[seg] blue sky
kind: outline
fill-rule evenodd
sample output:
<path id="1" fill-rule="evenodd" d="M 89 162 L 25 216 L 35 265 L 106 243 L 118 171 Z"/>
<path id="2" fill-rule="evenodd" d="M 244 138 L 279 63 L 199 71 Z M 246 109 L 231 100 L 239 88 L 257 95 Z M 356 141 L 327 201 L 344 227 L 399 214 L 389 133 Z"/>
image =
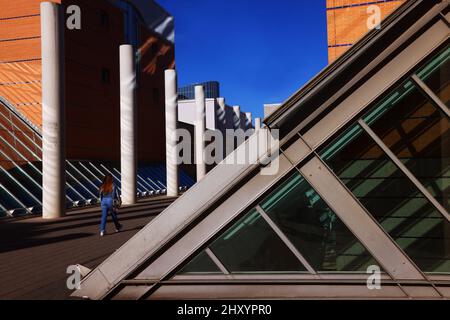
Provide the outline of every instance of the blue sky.
<path id="1" fill-rule="evenodd" d="M 242 110 L 252 112 L 254 117 L 263 115 L 263 104 L 283 102 L 313 76 L 327 65 L 327 44 L 325 0 L 280 0 L 276 1 L 262 0 L 156 0 L 175 17 L 175 46 L 179 85 L 215 80 L 221 83 L 221 94 L 229 105 L 240 105 Z"/>

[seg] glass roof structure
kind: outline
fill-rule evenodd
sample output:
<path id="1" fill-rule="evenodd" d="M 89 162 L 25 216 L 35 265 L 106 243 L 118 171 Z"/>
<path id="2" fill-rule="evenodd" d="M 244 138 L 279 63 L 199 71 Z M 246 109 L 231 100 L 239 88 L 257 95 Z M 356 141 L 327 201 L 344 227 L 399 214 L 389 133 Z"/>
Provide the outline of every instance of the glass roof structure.
<path id="1" fill-rule="evenodd" d="M 0 189 L 0 217 L 38 213 L 42 212 L 42 139 L 39 129 L 30 123 L 12 106 L 4 99 L 0 97 L 0 142 L 1 146 L 0 153 Z M 120 193 L 120 166 L 114 163 L 66 160 L 66 198 L 67 208 L 70 208 L 94 204 L 99 201 L 98 188 L 104 175 L 108 172 L 112 174 Z M 166 190 L 166 177 L 164 163 L 154 165 L 141 165 L 138 169 L 137 194 L 142 197 L 160 194 L 164 194 Z M 193 179 L 182 171 L 180 175 L 180 187 L 183 191 L 194 184 Z"/>
<path id="2" fill-rule="evenodd" d="M 271 144 L 257 155 L 259 161 L 230 166 L 222 163 L 83 279 L 80 290 L 74 292 L 74 296 L 95 299 L 307 299 L 315 298 L 450 299 L 450 108 L 450 14 L 448 1 L 410 0 L 386 19 L 379 30 L 373 30 L 343 56 L 324 70 L 291 97 L 274 113 L 265 119 L 266 129 L 259 130 L 229 156 L 238 153 L 255 139 L 266 139 L 279 129 L 280 139 L 277 171 L 271 175 L 262 174 L 265 159 L 274 152 Z M 381 286 L 376 290 L 368 285 L 370 270 L 380 270 Z"/>

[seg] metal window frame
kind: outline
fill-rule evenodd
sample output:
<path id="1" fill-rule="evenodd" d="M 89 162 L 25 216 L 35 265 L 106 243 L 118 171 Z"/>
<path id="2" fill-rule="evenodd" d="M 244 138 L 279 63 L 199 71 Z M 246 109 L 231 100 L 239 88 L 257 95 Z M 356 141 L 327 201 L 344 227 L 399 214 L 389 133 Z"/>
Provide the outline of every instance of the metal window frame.
<path id="1" fill-rule="evenodd" d="M 154 192 L 160 191 L 158 185 L 149 177 L 153 174 L 149 174 L 148 169 L 149 168 L 143 168 L 140 170 L 144 170 L 144 171 L 148 176 L 146 182 Z M 147 181 L 148 179 L 148 183 Z M 155 187 L 156 185 L 156 189 Z"/>
<path id="2" fill-rule="evenodd" d="M 450 22 L 447 16 L 445 16 L 441 11 L 440 15 L 441 19 L 446 23 L 449 28 L 450 28 Z"/>
<path id="3" fill-rule="evenodd" d="M 17 162 L 13 160 L 4 152 L 0 148 L 0 155 L 6 159 L 6 160 L 14 165 L 14 167 L 18 169 L 22 174 L 23 175 L 39 189 L 42 190 L 42 187 L 37 181 L 21 168 L 21 166 L 17 164 Z M 31 162 L 27 161 L 25 162 L 29 163 Z"/>
<path id="4" fill-rule="evenodd" d="M 423 274 L 414 264 L 410 259 L 396 244 L 372 217 L 367 211 L 324 162 L 317 156 L 316 156 L 298 170 L 301 174 L 334 212 L 352 233 L 371 254 L 374 258 L 394 280 L 425 280 Z"/>
<path id="5" fill-rule="evenodd" d="M 83 281 L 82 289 L 75 292 L 74 296 L 83 295 L 85 291 L 97 298 L 101 298 L 118 285 L 120 281 L 131 276 L 135 269 L 140 267 L 157 252 L 158 248 L 166 245 L 170 242 L 184 229 L 198 219 L 203 210 L 226 195 L 234 188 L 243 183 L 244 178 L 257 169 L 260 164 L 243 164 L 227 165 L 226 158 L 222 163 L 212 169 L 202 182 L 196 184 L 178 200 L 166 209 L 165 214 L 173 217 L 167 220 L 158 216 L 139 233 L 127 242 L 124 247 L 132 246 L 142 241 L 146 242 L 145 246 L 140 245 L 132 250 L 122 249 L 117 251 L 86 277 Z M 244 201 L 245 207 L 249 205 L 244 199 L 241 198 L 234 202 L 226 202 L 234 207 L 224 215 L 218 217 L 219 221 L 225 219 L 225 226 L 228 221 L 229 216 L 237 214 L 242 205 L 240 201 Z M 238 152 L 255 139 L 267 138 L 270 134 L 266 128 L 254 135 L 235 151 Z M 274 177 L 257 175 L 263 184 L 254 184 L 255 190 L 248 190 L 252 194 L 258 190 L 270 184 Z M 266 155 L 267 149 L 259 150 L 254 160 L 260 159 Z M 189 253 L 183 253 L 179 258 L 179 253 L 171 258 L 178 258 L 181 262 L 189 257 Z M 187 201 L 192 193 L 199 193 L 200 197 L 196 196 L 196 201 Z M 147 238 L 142 234 L 150 232 L 153 237 Z M 164 267 L 164 274 L 172 270 Z M 225 189 L 220 181 L 226 181 Z M 212 230 L 206 230 L 207 235 Z M 287 163 L 286 159 L 280 163 Z M 192 251 L 198 250 L 197 246 Z M 244 194 L 244 198 L 249 195 Z"/>
<path id="6" fill-rule="evenodd" d="M 212 251 L 209 247 L 204 250 L 209 257 L 216 265 L 221 271 L 224 275 L 228 276 L 231 274 L 219 259 Z"/>
<path id="7" fill-rule="evenodd" d="M 149 177 L 147 177 L 147 180 L 153 185 L 154 191 L 157 194 L 159 194 L 161 189 L 160 188 L 156 182 L 154 181 Z"/>
<path id="8" fill-rule="evenodd" d="M 384 234 L 385 238 L 387 242 L 393 244 L 395 249 L 397 249 L 393 251 L 396 252 L 395 257 L 402 256 L 404 256 L 409 263 L 411 267 L 411 269 L 419 273 L 415 273 L 417 274 L 411 278 L 417 280 L 417 278 L 420 278 L 426 282 L 430 285 L 430 288 L 433 288 L 435 296 L 436 297 L 443 297 L 439 290 L 437 290 L 435 286 L 426 279 L 423 274 L 412 262 L 409 258 L 395 243 L 385 232 L 382 228 L 381 230 L 381 234 Z M 397 284 L 401 287 L 401 290 L 409 296 L 411 293 L 406 292 L 406 289 L 402 288 L 401 284 Z M 365 246 L 366 241 L 361 241 L 361 243 L 367 248 L 366 244 Z M 400 283 L 406 283 L 405 279 L 401 279 Z M 379 261 L 380 261 L 375 255 L 371 252 L 374 257 Z M 365 214 L 369 217 L 371 217 L 371 215 L 370 214 L 364 213 Z M 394 267 L 399 264 L 398 263 L 394 263 Z M 313 186 L 313 187 L 317 192 L 317 188 Z M 355 232 L 351 232 L 355 235 L 356 237 Z M 158 292 L 158 288 L 155 292 L 155 293 Z M 323 199 L 327 199 L 324 196 Z M 154 286 L 152 286 L 152 289 L 154 289 Z M 393 278 L 396 279 L 395 275 Z M 371 251 L 369 248 L 369 252 Z M 421 275 L 419 277 L 417 275 Z M 414 294 L 412 295 L 416 295 L 418 294 Z M 383 261 L 385 261 L 384 258 Z M 362 207 L 360 204 L 359 205 Z"/>
<path id="9" fill-rule="evenodd" d="M 39 161 L 42 161 L 42 158 L 39 156 L 33 151 L 20 139 L 16 139 L 23 147 Z M 66 185 L 78 195 L 83 201 L 87 201 L 87 199 L 83 196 L 70 184 L 66 181 Z M 42 150 L 40 146 L 33 140 L 27 135 L 24 135 L 31 143 L 33 145 L 39 150 Z M 17 151 L 17 149 L 11 146 L 7 141 L 2 138 L 4 137 L 0 137 L 3 141 L 7 143 L 9 147 L 13 150 L 18 154 L 20 153 L 24 159 L 26 159 L 21 153 Z M 13 134 L 5 127 L 1 124 L 0 123 L 0 127 L 4 129 L 6 131 L 14 138 Z M 18 128 L 14 123 L 11 124 L 15 127 Z"/>
<path id="10" fill-rule="evenodd" d="M 81 181 L 68 171 L 73 170 L 77 173 L 90 185 L 95 189 L 98 187 L 83 173 L 77 168 L 74 165 L 70 160 L 66 160 L 68 167 L 66 170 L 68 176 L 84 189 L 87 193 L 93 197 L 93 199 L 88 199 L 76 190 L 70 183 L 66 181 L 66 185 L 74 192 L 76 193 L 81 200 L 90 203 L 94 199 L 98 199 L 98 196 L 84 185 Z M 19 143 L 38 160 L 42 160 L 39 156 L 19 139 L 18 138 Z M 38 150 L 42 150 L 38 143 L 29 136 L 25 135 L 27 140 Z M 80 162 L 79 162 L 85 170 L 89 173 L 99 181 L 101 181 L 99 177 L 90 170 Z M 10 123 L 15 129 L 22 130 L 14 123 Z M 150 190 L 145 187 L 144 189 L 150 194 L 154 193 L 154 190 Z M 75 201 L 66 194 L 66 198 L 70 201 L 74 203 Z M 10 121 L 2 112 L 2 116 L 6 119 L 4 120 Z M 2 125 L 3 128 L 8 131 L 11 136 L 13 134 Z M 18 151 L 14 148 L 10 146 L 17 153 Z M 24 159 L 26 159 L 23 155 L 19 155 Z M 96 169 L 98 170 L 95 165 L 91 165 Z M 41 175 L 43 174 L 36 168 Z M 141 177 L 140 177 L 143 181 L 145 180 Z M 26 162 L 30 163 L 27 159 Z M 142 192 L 142 190 L 139 191 Z"/>
<path id="11" fill-rule="evenodd" d="M 99 197 L 96 195 L 90 190 L 82 183 L 72 174 L 67 169 L 65 170 L 67 175 L 68 176 L 76 182 L 80 186 L 89 194 L 93 197 L 90 199 L 83 197 L 84 199 L 82 200 L 86 200 L 89 204 L 92 200 L 92 199 L 96 199 Z M 88 180 L 84 175 L 83 176 L 84 178 Z M 66 162 L 68 162 L 67 160 Z"/>
<path id="12" fill-rule="evenodd" d="M 281 144 L 290 139 L 298 132 L 299 132 L 324 111 L 331 106 L 336 103 L 339 97 L 366 76 L 369 71 L 381 63 L 395 52 L 401 45 L 414 36 L 432 20 L 438 17 L 445 23 L 441 16 L 441 12 L 445 9 L 445 4 L 438 4 L 412 26 L 411 28 L 407 30 L 378 56 L 359 72 L 349 83 L 344 86 L 325 102 L 300 123 L 289 133 L 281 140 Z M 333 76 L 354 60 L 354 57 L 349 57 L 348 61 L 343 59 L 342 63 L 330 65 L 334 68 L 327 67 L 315 78 L 295 93 L 284 103 L 287 114 L 280 116 L 281 110 L 280 109 L 275 113 L 269 116 L 269 122 L 268 126 L 270 129 L 273 125 L 278 126 L 278 122 L 283 121 L 283 118 L 288 117 L 291 110 L 297 108 L 313 94 L 324 84 L 323 78 Z M 388 63 L 391 67 L 386 70 L 396 71 L 404 65 L 404 63 L 392 63 L 392 60 Z M 297 98 L 296 96 L 307 88 L 313 86 L 320 87 L 314 88 L 301 97 Z M 365 40 L 365 45 L 368 45 L 377 40 L 372 38 Z M 423 46 L 419 46 L 419 52 L 428 45 L 425 38 Z M 386 27 L 380 30 L 380 35 L 389 31 Z M 289 109 L 286 109 L 287 105 L 289 105 Z M 405 15 L 404 11 L 401 15 Z"/>
<path id="13" fill-rule="evenodd" d="M 5 215 L 10 216 L 9 211 L 8 213 L 8 209 L 6 209 L 0 202 L 0 212 L 3 212 Z M 3 189 L 3 186 L 2 187 Z"/>
<path id="14" fill-rule="evenodd" d="M 398 273 L 395 269 L 398 265 L 399 265 L 397 260 L 399 256 L 403 256 L 404 254 L 389 237 L 385 234 L 383 230 L 380 230 L 382 231 L 378 233 L 384 236 L 387 242 L 385 243 L 389 243 L 392 244 L 391 249 L 393 249 L 393 254 L 391 255 L 397 263 L 393 263 L 394 268 L 394 274 L 393 278 L 397 280 L 395 275 Z M 429 284 L 427 280 L 423 277 L 421 273 L 411 262 L 407 256 L 405 260 L 401 263 L 406 264 L 410 263 L 411 269 L 410 271 L 413 270 L 412 274 L 414 274 L 414 271 L 416 272 L 414 276 L 406 277 L 403 275 L 402 282 L 407 282 L 411 280 L 418 280 L 423 282 Z M 148 288 L 153 292 L 158 289 L 156 288 L 158 287 L 160 282 L 167 278 L 167 277 L 170 272 L 165 276 L 161 277 L 160 276 L 159 280 L 156 280 L 158 277 L 154 277 L 157 282 L 158 283 Z M 362 214 L 370 221 L 371 218 L 372 217 L 365 212 Z M 273 275 L 269 277 L 271 277 L 272 281 L 275 279 L 280 280 L 277 275 Z M 175 253 L 173 252 L 167 252 L 171 250 L 167 250 L 163 255 L 166 254 L 171 256 Z M 293 172 L 292 171 L 293 167 L 291 165 L 291 170 L 290 170 L 285 174 L 282 176 L 288 175 Z M 381 259 L 377 259 L 377 256 L 372 253 L 372 250 L 369 249 L 368 251 L 371 252 L 374 257 L 376 259 L 379 261 Z M 141 298 L 147 296 L 148 296 L 149 292 L 145 292 Z M 239 216 L 244 212 L 249 211 L 247 210 L 242 210 L 242 212 L 240 212 L 238 216 Z M 363 245 L 365 244 L 365 242 L 355 235 L 360 240 Z M 164 264 L 167 268 L 167 261 L 163 261 L 163 266 Z M 382 250 L 386 250 L 385 244 L 384 246 L 383 244 L 382 249 Z M 206 275 L 205 279 L 209 279 L 211 277 Z M 372 222 L 377 228 L 378 226 L 372 220 Z M 213 233 L 216 235 L 221 232 L 220 231 Z M 222 230 L 227 227 L 225 226 L 219 230 Z M 234 275 L 230 278 L 235 279 Z M 385 267 L 386 270 L 386 265 L 381 264 Z M 189 255 L 185 257 L 186 260 L 188 256 L 192 255 Z M 342 275 L 340 274 L 339 273 L 338 277 Z M 195 232 L 192 229 L 191 232 Z M 366 249 L 368 245 L 365 245 Z M 314 277 L 314 274 L 310 276 Z M 358 202 L 357 205 L 359 206 Z M 351 193 L 350 196 L 352 196 Z M 221 213 L 224 214 L 224 212 Z M 355 234 L 355 232 L 352 233 Z M 335 179 L 337 178 L 332 178 Z M 317 192 L 316 188 L 315 189 Z M 337 209 L 332 209 L 335 210 Z M 185 240 L 187 239 L 182 239 Z"/>
<path id="15" fill-rule="evenodd" d="M 357 89 L 349 97 L 362 103 L 355 104 L 348 98 L 340 103 L 341 108 L 337 107 L 310 129 L 302 138 L 298 132 L 293 132 L 290 137 L 297 135 L 301 137 L 291 147 L 298 147 L 300 143 L 306 150 L 303 155 L 291 160 L 283 154 L 279 157 L 291 162 L 271 182 L 256 181 L 257 176 L 240 185 L 240 189 L 229 196 L 217 207 L 185 234 L 181 236 L 176 232 L 175 238 L 166 239 L 158 244 L 159 248 L 163 248 L 171 242 L 169 248 L 155 259 L 151 260 L 153 254 L 158 252 L 153 248 L 144 252 L 126 254 L 126 249 L 134 243 L 159 222 L 165 227 L 160 219 L 156 219 L 145 229 L 120 250 L 90 274 L 84 283 L 87 287 L 86 291 L 92 290 L 91 298 L 101 298 L 113 296 L 120 285 L 128 283 L 133 275 L 135 268 L 154 266 L 159 262 L 161 270 L 166 270 L 153 279 L 143 279 L 148 282 L 156 281 L 158 285 L 171 276 L 174 270 L 194 253 L 199 251 L 202 245 L 211 237 L 227 226 L 238 216 L 281 179 L 292 171 L 292 163 L 298 163 L 327 141 L 348 123 L 355 120 L 360 112 L 367 109 L 375 99 L 382 95 L 419 63 L 445 41 L 448 37 L 448 28 L 446 24 L 439 20 L 432 25 L 386 65 Z M 358 213 L 358 217 L 366 217 L 369 224 L 381 236 L 385 243 L 389 244 L 392 262 L 388 262 L 390 272 L 396 276 L 401 283 L 407 283 L 411 280 L 418 281 L 426 285 L 431 285 L 424 276 L 396 244 L 373 219 L 359 202 L 353 199 L 353 207 L 364 215 Z M 437 14 L 434 10 L 396 41 L 390 50 L 394 50 L 413 35 Z M 403 271 L 393 270 L 392 261 L 401 262 L 403 256 L 406 266 Z M 207 231 L 201 235 L 203 241 L 194 241 L 188 238 L 196 231 Z M 127 262 L 127 270 L 119 270 L 121 266 L 113 265 L 121 259 L 133 259 Z M 366 241 L 360 241 L 376 259 L 372 245 L 368 246 Z M 352 193 L 340 185 L 341 192 L 346 193 L 347 197 L 353 197 Z M 330 180 L 337 184 L 341 181 L 328 172 Z M 189 213 L 192 219 L 198 218 L 199 211 Z M 166 213 L 165 218 L 176 209 L 176 203 Z M 186 241 L 191 243 L 195 248 L 191 249 L 186 248 Z M 211 204 L 211 200 L 198 210 L 204 210 Z M 344 106 L 347 110 L 345 114 L 337 117 Z M 368 87 L 372 90 L 370 94 L 364 96 Z M 142 297 L 152 296 L 147 291 Z M 175 260 L 170 261 L 169 252 Z M 213 223 L 211 219 L 222 219 Z M 190 224 L 186 223 L 178 232 Z M 155 290 L 156 284 L 148 289 Z M 235 209 L 238 201 L 240 209 Z M 315 186 L 311 184 L 314 189 L 320 194 Z M 379 248 L 376 256 L 384 256 L 378 252 Z M 364 69 L 362 73 L 366 73 L 368 69 Z M 242 171 L 241 175 L 249 174 Z M 198 188 L 193 187 L 192 193 Z M 219 213 L 227 216 L 222 218 Z M 206 186 L 207 182 L 202 181 L 202 183 Z M 318 140 L 315 133 L 319 133 Z M 79 294 L 84 294 L 82 289 Z M 95 281 L 96 287 L 92 287 Z M 444 32 L 443 23 L 446 28 Z M 384 78 L 389 75 L 388 79 Z"/>
<path id="16" fill-rule="evenodd" d="M 142 184 L 143 184 L 145 189 L 148 193 L 152 191 L 154 191 L 153 187 L 142 177 L 138 174 L 137 175 L 137 179 L 140 179 Z"/>
<path id="17" fill-rule="evenodd" d="M 91 175 L 94 177 L 101 183 L 102 181 L 99 177 L 90 170 L 80 161 L 78 161 L 79 165 Z M 78 171 L 85 179 L 89 180 L 89 181 L 95 188 L 96 189 L 99 187 L 95 185 L 87 178 L 87 176 L 79 171 L 72 162 L 73 161 L 66 160 L 69 165 L 70 165 Z M 98 198 L 97 195 L 96 198 Z"/>
<path id="18" fill-rule="evenodd" d="M 67 164 L 75 171 L 81 176 L 91 185 L 95 188 L 94 189 L 95 191 L 98 187 L 84 174 L 77 168 L 76 168 L 74 164 L 67 160 Z M 98 198 L 98 196 L 94 194 L 94 193 L 90 191 L 90 193 L 94 198 Z"/>
<path id="19" fill-rule="evenodd" d="M 20 152 L 15 148 L 6 140 L 2 137 L 0 135 L 0 139 L 4 142 L 3 143 L 7 144 L 10 148 L 12 150 L 29 164 L 42 176 L 42 171 L 41 171 Z M 34 156 L 41 162 L 41 158 L 37 156 L 34 152 L 19 139 L 17 141 L 29 152 Z M 66 181 L 66 186 L 68 187 L 75 193 L 83 200 L 86 200 L 77 190 Z M 67 194 L 66 198 L 73 202 Z M 4 126 L 0 124 L 1 128 L 4 128 Z"/>
<path id="20" fill-rule="evenodd" d="M 450 215 L 446 210 L 430 193 L 424 186 L 411 172 L 396 156 L 374 131 L 362 120 L 364 119 L 359 119 L 357 123 L 358 123 L 365 133 L 366 133 L 370 136 L 377 146 L 381 148 L 388 157 L 402 172 L 414 185 L 435 208 L 440 214 L 450 222 Z"/>
<path id="21" fill-rule="evenodd" d="M 141 182 L 136 179 L 137 193 L 140 194 L 144 194 L 144 192 L 148 192 L 149 191 Z M 113 166 L 113 168 L 112 168 L 121 179 L 121 174 L 121 173 L 118 169 Z M 139 177 L 136 172 L 137 178 Z M 122 180 L 120 179 L 117 180 L 121 181 Z M 141 188 L 141 189 L 139 188 L 140 186 Z M 146 191 L 143 191 L 144 190 Z"/>
<path id="22" fill-rule="evenodd" d="M 71 178 L 83 188 L 89 194 L 93 197 L 93 199 L 97 199 L 99 197 L 92 192 L 92 191 L 87 188 L 76 178 L 70 173 L 68 168 L 65 169 L 67 175 Z M 93 185 L 96 190 L 97 187 L 91 181 L 72 164 L 69 160 L 65 160 L 66 164 L 74 170 L 85 180 L 89 183 Z M 80 194 L 73 186 L 66 181 L 66 185 L 76 192 L 79 197 L 80 195 L 81 200 L 89 202 L 93 200 L 92 199 L 88 199 Z M 39 160 L 43 160 L 37 154 L 30 149 L 19 139 L 17 139 L 21 145 L 25 147 L 31 154 Z M 25 134 L 26 139 L 31 142 L 31 144 L 35 146 L 37 150 L 42 151 L 42 147 L 35 141 Z M 1 115 L 8 121 L 10 121 L 12 126 L 22 132 L 21 128 L 16 125 L 16 124 L 12 122 L 2 113 Z M 2 125 L 9 134 L 14 137 L 10 131 Z M 39 135 L 39 138 L 42 142 L 42 139 Z M 88 171 L 93 175 L 93 172 Z M 37 134 L 34 131 L 33 134 Z"/>
<path id="23" fill-rule="evenodd" d="M 112 175 L 114 179 L 118 181 L 120 184 L 121 179 L 119 178 L 110 170 L 103 164 L 100 164 L 100 167 L 108 173 Z M 140 192 L 140 190 L 138 189 L 136 190 Z M 121 188 L 118 189 L 121 190 Z"/>
<path id="24" fill-rule="evenodd" d="M 374 75 L 353 92 L 343 101 L 307 131 L 303 135 L 304 140 L 315 150 L 322 145 L 330 138 L 352 121 L 362 112 L 367 109 L 382 96 L 400 81 L 414 72 L 416 68 L 448 40 L 449 29 L 440 19 L 406 48 Z M 291 137 L 299 132 L 296 130 Z"/>
<path id="25" fill-rule="evenodd" d="M 280 160 L 282 169 L 274 176 L 268 176 L 256 175 L 239 189 L 244 191 L 236 193 L 227 199 L 200 222 L 196 225 L 183 237 L 154 261 L 152 263 L 151 277 L 147 271 L 147 267 L 135 278 L 160 279 L 166 279 L 171 277 L 172 271 L 178 269 L 188 258 L 197 254 L 208 242 L 212 241 L 213 237 L 232 224 L 240 217 L 248 212 L 249 205 L 252 209 L 252 203 L 263 194 L 276 184 L 279 178 L 293 169 L 292 165 L 282 155 Z M 167 265 L 169 261 L 172 261 L 170 266 Z M 193 249 L 187 250 L 188 246 Z"/>
<path id="26" fill-rule="evenodd" d="M 15 196 L 14 195 L 14 194 L 9 191 L 4 185 L 0 183 L 0 187 L 12 198 L 13 198 L 13 200 L 17 202 L 17 204 L 21 205 L 23 207 L 19 208 L 7 209 L 7 211 L 6 212 L 15 210 L 19 209 L 23 209 L 29 213 L 30 214 L 32 214 L 32 211 Z"/>
<path id="27" fill-rule="evenodd" d="M 282 231 L 272 220 L 262 208 L 259 204 L 255 208 L 262 217 L 273 231 L 275 232 L 285 245 L 291 252 L 301 263 L 307 270 L 310 274 L 317 275 L 317 273 L 314 269 L 299 251 Z"/>
<path id="28" fill-rule="evenodd" d="M 367 298 L 416 299 L 437 299 L 450 297 L 449 281 L 440 283 L 438 289 L 445 293 L 441 297 L 430 285 L 418 282 L 411 282 L 401 285 L 387 279 L 383 281 L 381 290 L 369 290 L 365 279 L 348 279 L 308 280 L 303 279 L 280 281 L 275 282 L 270 279 L 240 280 L 224 279 L 207 279 L 203 281 L 179 280 L 162 281 L 159 288 L 150 296 L 146 296 L 145 299 L 155 300 L 162 299 L 200 299 L 204 300 L 213 299 L 246 299 L 250 297 L 254 299 L 271 299 L 275 298 L 294 299 L 358 299 Z M 133 299 L 154 288 L 156 284 L 151 282 L 127 280 L 123 282 L 123 286 L 112 299 Z"/>
<path id="29" fill-rule="evenodd" d="M 15 185 L 19 187 L 22 191 L 33 199 L 36 203 L 35 205 L 42 206 L 42 202 L 34 195 L 21 183 L 5 169 L 0 164 L 0 170 L 7 175 L 10 180 L 12 180 Z"/>
<path id="30" fill-rule="evenodd" d="M 79 165 L 83 167 L 83 169 L 84 169 L 90 174 L 97 179 L 100 183 L 102 182 L 101 178 L 100 178 L 95 174 L 80 161 L 78 161 Z M 70 162 L 72 161 L 66 160 L 66 161 L 76 168 L 73 163 Z M 89 180 L 83 173 L 82 175 L 86 177 L 85 178 Z M 94 185 L 96 189 L 99 187 Z M 79 171 L 78 168 L 77 170 Z"/>
<path id="31" fill-rule="evenodd" d="M 280 282 L 238 283 L 196 283 L 168 284 L 164 283 L 150 296 L 144 297 L 149 300 L 172 299 L 201 299 L 205 300 L 214 299 L 227 299 L 234 300 L 251 298 L 252 299 L 291 299 L 295 300 L 302 299 L 376 299 L 404 300 L 413 298 L 418 299 L 440 299 L 450 297 L 450 292 L 444 296 L 438 295 L 432 286 L 427 285 L 413 284 L 400 286 L 396 284 L 385 283 L 380 290 L 369 290 L 366 283 L 352 283 L 341 281 L 321 283 L 316 280 L 315 282 L 279 283 Z"/>
<path id="32" fill-rule="evenodd" d="M 30 161 L 23 156 L 21 152 L 20 152 L 15 148 L 6 140 L 4 138 L 0 136 L 0 140 L 5 144 L 12 150 L 13 150 L 15 154 L 16 154 L 25 162 L 31 166 L 35 171 L 37 173 L 42 176 L 42 172 Z"/>
<path id="33" fill-rule="evenodd" d="M 89 161 L 88 164 L 100 174 L 100 176 L 104 176 L 105 174 L 98 169 L 93 163 Z M 119 185 L 117 185 L 118 190 L 120 191 L 121 189 Z"/>
<path id="34" fill-rule="evenodd" d="M 311 273 L 285 274 L 233 274 L 231 279 L 239 281 L 247 281 L 251 282 L 264 281 L 281 281 L 285 282 L 294 281 L 313 281 L 317 280 L 326 281 L 358 281 L 367 280 L 367 273 L 361 273 L 349 272 L 329 273 L 321 272 L 315 275 Z M 184 275 L 177 275 L 170 279 L 161 282 L 191 281 L 189 282 L 214 281 L 225 281 L 231 278 L 227 276 L 218 274 L 202 275 L 194 275 L 186 274 Z M 125 280 L 121 283 L 152 283 L 152 280 L 138 280 L 135 279 L 131 280 Z M 382 272 L 380 276 L 382 281 L 388 281 L 395 282 L 387 273 Z M 423 281 L 418 281 L 418 283 L 423 283 Z"/>
<path id="35" fill-rule="evenodd" d="M 33 133 L 34 134 L 41 134 L 41 131 L 39 127 L 38 127 L 27 118 L 23 116 L 21 112 L 7 100 L 4 97 L 0 96 L 0 103 L 4 105 L 9 112 L 9 113 L 14 115 L 15 117 L 24 122 L 28 125 Z"/>
<path id="36" fill-rule="evenodd" d="M 86 167 L 82 161 L 77 161 L 80 166 L 95 178 L 98 182 L 102 183 L 102 180 L 96 175 Z"/>
<path id="37" fill-rule="evenodd" d="M 440 43 L 439 43 L 434 47 L 423 55 L 423 59 L 427 56 L 428 56 L 429 53 L 434 51 L 436 47 L 440 46 L 443 42 L 442 40 Z M 413 265 L 415 264 L 410 264 L 411 268 L 411 270 L 419 271 L 416 275 L 420 274 L 420 278 L 424 279 L 423 276 L 419 270 Z M 379 96 L 383 95 L 387 91 L 393 87 L 393 84 L 390 84 L 387 88 L 379 93 Z M 382 229 L 382 232 L 386 238 L 387 239 L 391 242 L 395 244 L 395 243 Z M 400 253 L 400 255 L 404 255 L 403 251 L 399 248 L 397 246 L 397 253 Z M 324 140 L 320 145 L 316 145 L 314 149 L 310 147 L 311 150 L 315 150 L 321 145 L 326 142 Z M 413 66 L 409 69 L 416 67 L 418 63 L 416 59 Z M 364 110 L 368 108 L 372 104 L 370 103 L 363 108 Z M 296 159 L 291 162 L 294 163 L 298 163 L 300 159 Z M 408 261 L 411 263 L 412 261 L 406 256 Z M 366 243 L 363 241 L 360 242 L 364 245 Z M 350 120 L 354 120 L 355 118 L 354 117 Z M 298 143 L 297 145 L 294 147 L 298 147 Z M 371 214 L 367 216 L 371 217 Z"/>
<path id="38" fill-rule="evenodd" d="M 411 77 L 412 80 L 425 95 L 448 117 L 450 117 L 450 111 L 449 109 L 433 91 L 415 74 L 414 73 Z"/>

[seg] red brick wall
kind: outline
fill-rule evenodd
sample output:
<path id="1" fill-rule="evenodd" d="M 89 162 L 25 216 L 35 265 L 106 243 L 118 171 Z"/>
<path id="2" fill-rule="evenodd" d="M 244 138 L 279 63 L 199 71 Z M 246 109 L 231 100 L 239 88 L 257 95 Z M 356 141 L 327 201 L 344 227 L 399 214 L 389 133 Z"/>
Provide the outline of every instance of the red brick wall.
<path id="1" fill-rule="evenodd" d="M 0 18 L 7 18 L 25 16 L 39 14 L 39 8 L 40 2 L 49 1 L 57 3 L 61 3 L 61 0 L 0 0 Z"/>
<path id="2" fill-rule="evenodd" d="M 370 16 L 367 12 L 368 5 L 376 1 L 370 0 L 327 0 L 327 15 L 328 37 L 328 43 L 329 63 L 333 62 L 350 48 L 349 44 L 354 44 L 369 31 L 367 24 L 368 19 Z M 396 1 L 375 3 L 380 7 L 382 18 L 383 19 L 390 14 L 407 0 L 400 0 Z M 351 5 L 362 4 L 359 6 L 353 6 Z M 345 46 L 338 46 L 340 45 L 347 45 Z"/>
<path id="3" fill-rule="evenodd" d="M 39 126 L 41 125 L 41 87 L 40 83 L 41 75 L 40 16 L 40 3 L 44 0 L 0 0 L 0 96 L 3 96 L 34 123 Z M 59 0 L 52 1 L 60 4 Z M 24 84 L 25 81 L 33 84 Z"/>
<path id="4" fill-rule="evenodd" d="M 119 47 L 124 41 L 122 12 L 105 0 L 56 0 L 66 6 L 73 4 L 80 6 L 82 19 L 81 30 L 65 30 L 66 105 L 67 158 L 72 159 L 111 160 L 119 160 L 120 152 L 119 111 L 120 107 L 119 74 Z M 41 68 L 39 3 L 44 0 L 0 0 L 0 85 L 0 95 L 6 98 L 37 126 L 41 126 Z M 164 98 L 164 70 L 174 66 L 174 46 L 142 27 L 140 32 L 141 40 L 139 51 L 141 55 L 138 94 L 138 156 L 141 161 L 161 161 L 165 159 Z M 102 25 L 102 14 L 107 14 L 108 25 Z M 101 75 L 106 71 L 110 81 L 104 82 Z M 32 82 L 27 84 L 16 84 L 25 80 Z"/>

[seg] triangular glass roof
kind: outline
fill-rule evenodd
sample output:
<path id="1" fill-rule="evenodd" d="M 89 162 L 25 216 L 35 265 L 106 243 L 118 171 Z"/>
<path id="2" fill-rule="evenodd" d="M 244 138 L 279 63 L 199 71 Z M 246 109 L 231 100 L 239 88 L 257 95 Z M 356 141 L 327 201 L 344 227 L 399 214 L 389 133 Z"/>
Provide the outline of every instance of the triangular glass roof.
<path id="1" fill-rule="evenodd" d="M 273 145 L 259 152 L 257 161 L 232 166 L 220 164 L 83 280 L 82 288 L 74 294 L 95 299 L 119 297 L 128 286 L 143 285 L 135 299 L 198 298 L 397 298 L 450 297 L 442 282 L 450 281 L 449 177 L 448 102 L 446 97 L 450 96 L 449 76 L 445 57 L 449 44 L 448 2 L 412 0 L 406 3 L 384 22 L 381 29 L 371 32 L 342 57 L 289 99 L 279 110 L 265 121 L 268 127 L 257 132 L 233 153 L 239 153 L 256 139 L 267 139 L 280 129 L 280 155 L 273 158 Z M 265 166 L 259 164 L 269 156 L 279 169 L 268 175 L 261 174 Z M 382 286 L 375 290 L 371 287 L 369 274 L 380 271 Z M 193 273 L 179 272 L 189 267 Z"/>

